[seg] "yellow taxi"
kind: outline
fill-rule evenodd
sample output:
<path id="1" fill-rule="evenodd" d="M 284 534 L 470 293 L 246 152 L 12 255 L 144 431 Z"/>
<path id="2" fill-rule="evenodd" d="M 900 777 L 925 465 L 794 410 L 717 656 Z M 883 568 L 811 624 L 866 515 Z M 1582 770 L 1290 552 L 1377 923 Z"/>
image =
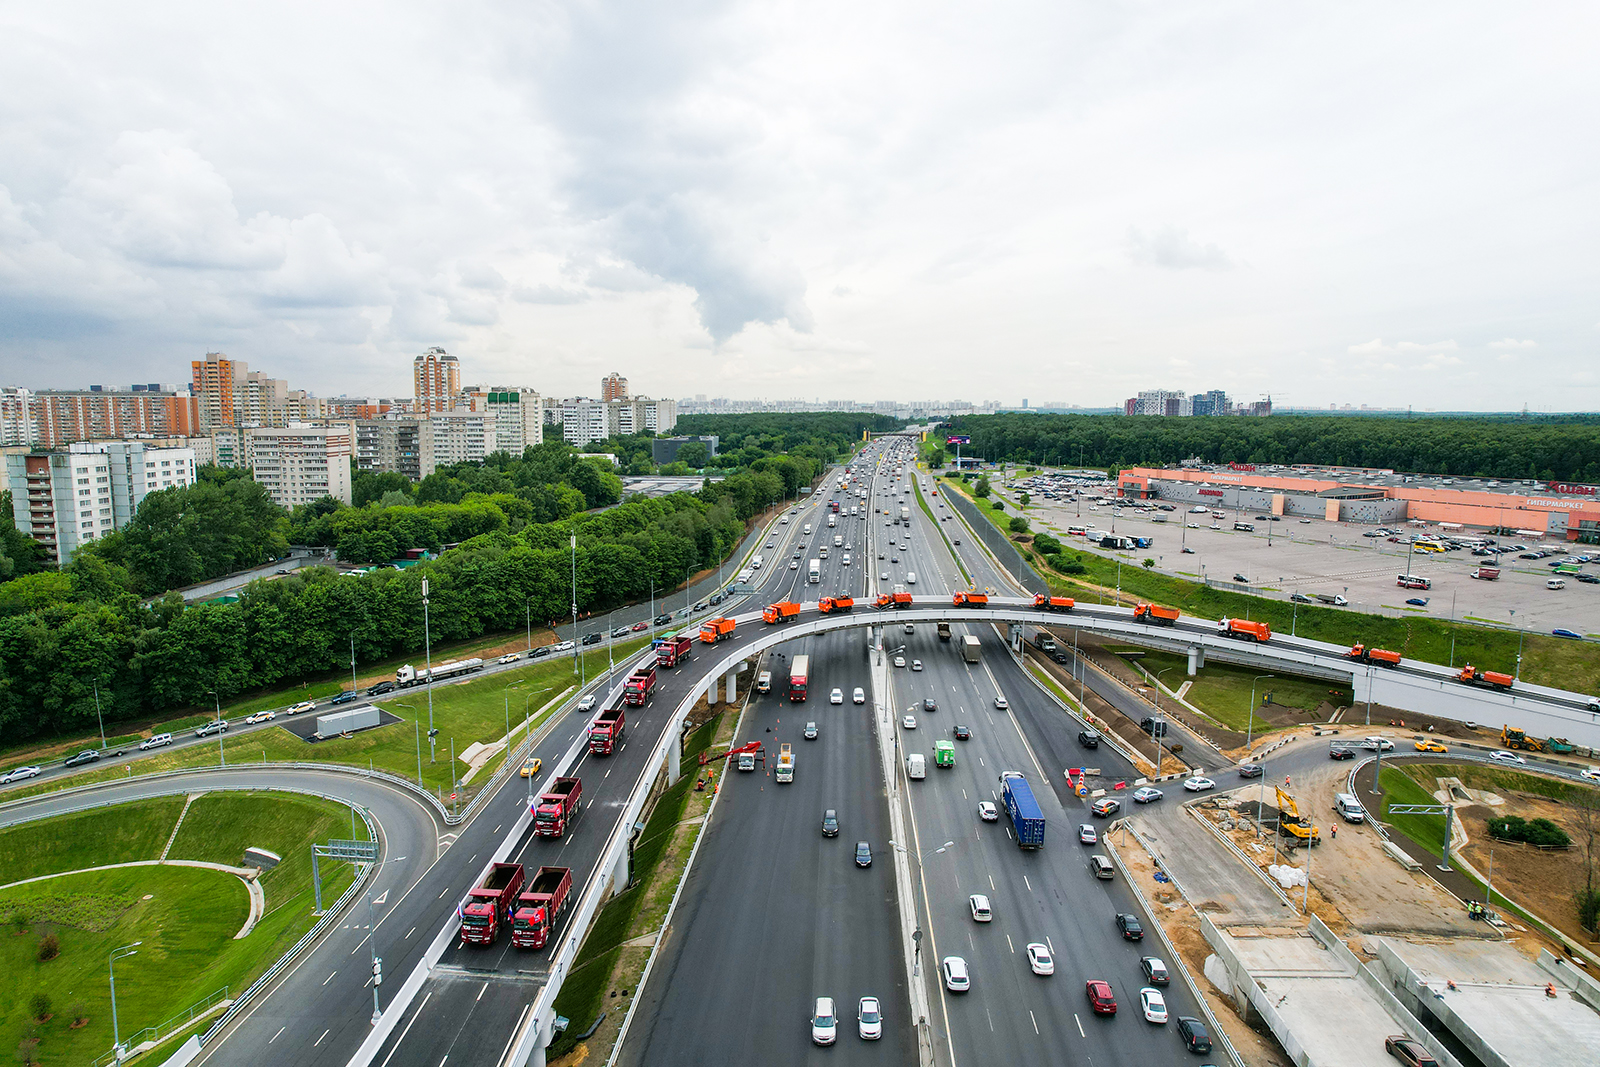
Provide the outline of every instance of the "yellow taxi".
<path id="1" fill-rule="evenodd" d="M 1448 752 L 1448 748 L 1442 743 L 1436 740 L 1428 739 L 1415 742 L 1415 749 L 1420 752 L 1444 753 Z"/>
<path id="2" fill-rule="evenodd" d="M 537 775 L 540 771 L 542 765 L 539 757 L 528 757 L 524 763 L 520 771 L 520 775 L 525 778 Z"/>

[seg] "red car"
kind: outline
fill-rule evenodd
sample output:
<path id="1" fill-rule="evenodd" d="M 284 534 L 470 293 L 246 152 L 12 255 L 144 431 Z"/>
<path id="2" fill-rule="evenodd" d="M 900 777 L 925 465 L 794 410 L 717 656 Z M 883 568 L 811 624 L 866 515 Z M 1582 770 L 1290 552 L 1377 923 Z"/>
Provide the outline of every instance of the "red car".
<path id="1" fill-rule="evenodd" d="M 636 632 L 642 631 L 648 628 L 649 624 L 641 621 L 641 622 L 635 624 L 631 627 L 631 631 Z"/>
<path id="2" fill-rule="evenodd" d="M 1111 987 L 1105 980 L 1088 980 L 1086 984 L 1086 993 L 1094 1013 L 1099 1014 L 1116 1014 L 1117 1007 Z"/>

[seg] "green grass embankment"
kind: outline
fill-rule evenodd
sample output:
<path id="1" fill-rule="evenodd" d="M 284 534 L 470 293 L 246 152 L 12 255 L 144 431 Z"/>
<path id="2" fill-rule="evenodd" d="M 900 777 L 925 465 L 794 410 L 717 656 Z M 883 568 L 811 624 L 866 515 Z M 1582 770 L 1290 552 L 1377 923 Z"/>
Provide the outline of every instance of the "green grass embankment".
<path id="1" fill-rule="evenodd" d="M 249 915 L 249 898 L 243 883 L 230 873 L 176 866 L 139 866 L 69 874 L 0 891 L 0 1039 L 19 1050 L 27 1046 L 38 1064 L 83 1064 L 109 1049 L 112 1042 L 106 960 L 112 949 L 140 941 L 136 954 L 117 962 L 117 1017 L 123 1039 L 163 1022 L 224 987 L 235 997 L 314 924 L 310 844 L 351 833 L 346 808 L 318 798 L 231 793 L 203 795 L 190 806 L 169 857 L 238 865 L 248 844 L 281 854 L 283 862 L 260 878 L 267 912 L 245 938 L 234 940 Z M 158 858 L 183 806 L 183 798 L 163 798 L 14 827 L 0 833 L 0 881 L 100 865 Z M 355 872 L 347 863 L 322 864 L 324 901 L 330 904 L 349 886 Z M 59 956 L 39 961 L 38 946 L 47 934 L 58 939 Z M 50 1018 L 34 1020 L 32 1003 L 39 993 L 50 999 Z"/>
<path id="2" fill-rule="evenodd" d="M 1253 688 L 1257 700 L 1270 692 L 1274 704 L 1313 712 L 1324 701 L 1347 707 L 1353 700 L 1350 688 L 1338 686 L 1326 680 L 1284 675 L 1258 681 L 1259 671 L 1211 662 L 1192 678 L 1187 675 L 1187 657 L 1141 649 L 1136 661 L 1152 678 L 1162 671 L 1162 681 L 1169 689 L 1176 690 L 1186 681 L 1193 682 L 1183 699 L 1223 725 L 1242 733 L 1247 730 Z M 1252 730 L 1259 732 L 1272 729 L 1274 725 L 1256 714 Z"/>
<path id="3" fill-rule="evenodd" d="M 1516 632 L 1421 617 L 1388 617 L 1317 605 L 1300 605 L 1207 586 L 1195 581 L 1143 569 L 1141 553 L 1137 552 L 1120 567 L 1120 587 L 1124 596 L 1165 604 L 1201 618 L 1239 617 L 1268 622 L 1275 631 L 1336 644 L 1350 645 L 1358 642 L 1398 651 L 1407 657 L 1438 664 L 1451 663 L 1452 638 L 1456 666 L 1470 662 L 1485 669 L 1514 673 L 1520 636 Z M 1600 660 L 1585 643 L 1530 633 L 1523 636 L 1522 680 L 1591 694 L 1600 690 Z M 1098 595 L 1089 585 L 1112 589 L 1119 584 L 1117 560 L 1083 550 L 1064 538 L 1062 557 L 1076 560 L 1087 569 L 1079 582 L 1051 568 L 1036 553 L 1026 552 L 1036 568 L 1061 595 Z M 997 513 L 976 499 L 959 479 L 941 478 L 948 491 L 963 491 L 1000 530 L 1006 531 L 1010 512 Z"/>

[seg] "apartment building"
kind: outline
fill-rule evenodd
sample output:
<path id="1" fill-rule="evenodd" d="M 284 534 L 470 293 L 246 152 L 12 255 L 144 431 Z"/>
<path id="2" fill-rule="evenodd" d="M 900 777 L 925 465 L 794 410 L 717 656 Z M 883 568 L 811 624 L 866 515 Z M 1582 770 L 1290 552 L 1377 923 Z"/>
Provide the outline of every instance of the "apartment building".
<path id="1" fill-rule="evenodd" d="M 86 454 L 57 451 L 38 451 L 22 446 L 5 448 L 5 486 L 10 490 L 15 527 L 44 546 L 49 561 L 59 564 L 68 561 L 81 545 L 110 533 L 115 527 L 110 458 L 102 454 Z"/>
<path id="2" fill-rule="evenodd" d="M 197 404 L 198 428 L 208 434 L 224 428 L 243 428 L 253 426 L 285 427 L 294 422 L 324 417 L 326 402 L 302 390 L 290 389 L 286 380 L 272 378 L 262 372 L 249 370 L 246 362 L 232 359 L 221 353 L 211 352 L 202 360 L 192 361 L 191 391 Z"/>
<path id="3" fill-rule="evenodd" d="M 600 397 L 602 401 L 624 400 L 628 399 L 628 379 L 617 372 L 613 372 L 601 379 Z"/>
<path id="4" fill-rule="evenodd" d="M 264 486 L 278 506 L 288 509 L 329 496 L 348 504 L 352 502 L 350 461 L 353 454 L 355 433 L 348 424 L 326 426 L 259 427 L 245 430 L 245 458 L 256 482 Z"/>
<path id="5" fill-rule="evenodd" d="M 167 447 L 135 440 L 77 442 L 69 447 L 69 456 L 105 456 L 111 489 L 113 529 L 120 528 L 130 521 L 139 505 L 149 493 L 196 484 L 197 464 L 195 449 L 187 446 Z"/>
<path id="6" fill-rule="evenodd" d="M 431 347 L 413 360 L 415 410 L 420 414 L 450 410 L 461 387 L 459 360 L 439 347 Z"/>
<path id="7" fill-rule="evenodd" d="M 199 417 L 196 399 L 170 388 L 144 387 L 109 389 L 97 386 L 81 390 L 46 390 L 0 389 L 0 444 L 60 448 L 75 441 L 143 435 L 158 436 L 186 436 L 198 433 Z"/>
<path id="8" fill-rule="evenodd" d="M 608 401 L 579 397 L 548 403 L 545 408 L 546 421 L 562 423 L 563 440 L 580 448 L 593 442 L 616 436 L 647 433 L 660 434 L 670 433 L 677 423 L 677 401 L 642 397 Z"/>
<path id="9" fill-rule="evenodd" d="M 359 470 L 377 473 L 397 473 L 417 482 L 433 473 L 433 437 L 431 421 L 410 417 L 359 420 L 354 423 L 356 434 L 356 463 Z"/>
<path id="10" fill-rule="evenodd" d="M 482 461 L 490 452 L 498 450 L 497 415 L 487 412 L 463 411 L 435 412 L 427 421 L 431 440 L 426 451 L 430 464 L 428 474 L 437 467 L 468 461 Z"/>
<path id="11" fill-rule="evenodd" d="M 543 444 L 544 401 L 538 392 L 527 388 L 513 389 L 501 388 L 484 393 L 482 410 L 494 416 L 496 432 L 495 446 L 490 451 L 504 451 L 519 457 L 527 447 Z"/>

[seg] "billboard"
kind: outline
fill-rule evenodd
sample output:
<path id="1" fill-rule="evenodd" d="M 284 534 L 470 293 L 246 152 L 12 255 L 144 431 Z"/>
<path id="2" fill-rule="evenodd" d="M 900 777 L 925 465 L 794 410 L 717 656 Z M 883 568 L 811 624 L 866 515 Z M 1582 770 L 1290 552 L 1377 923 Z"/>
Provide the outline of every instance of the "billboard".
<path id="1" fill-rule="evenodd" d="M 970 445 L 970 436 L 964 435 L 952 436 L 947 437 L 947 444 Z"/>

